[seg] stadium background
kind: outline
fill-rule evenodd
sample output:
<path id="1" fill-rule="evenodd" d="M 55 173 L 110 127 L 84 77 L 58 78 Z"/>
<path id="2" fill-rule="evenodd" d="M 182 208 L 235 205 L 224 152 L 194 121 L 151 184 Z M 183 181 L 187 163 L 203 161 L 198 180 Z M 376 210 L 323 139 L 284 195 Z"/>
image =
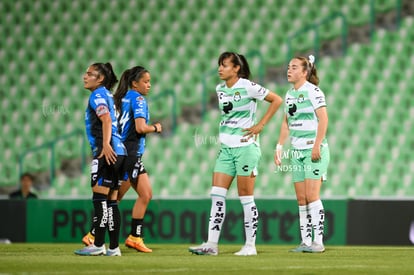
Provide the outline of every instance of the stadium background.
<path id="1" fill-rule="evenodd" d="M 163 135 L 148 135 L 145 164 L 153 184 L 154 199 L 207 198 L 211 183 L 211 173 L 217 151 L 217 129 L 219 114 L 216 106 L 214 88 L 219 81 L 216 75 L 216 60 L 221 52 L 228 50 L 246 54 L 253 70 L 254 80 L 283 96 L 289 86 L 285 79 L 286 63 L 290 56 L 316 54 L 321 89 L 326 93 L 330 120 L 328 139 L 331 150 L 329 181 L 323 186 L 322 195 L 323 199 L 373 199 L 410 200 L 414 194 L 412 149 L 414 144 L 413 126 L 414 110 L 412 104 L 414 51 L 413 2 L 400 0 L 302 1 L 295 0 L 225 1 L 215 0 L 99 1 L 45 1 L 0 1 L 0 33 L 4 34 L 0 42 L 0 70 L 2 139 L 0 153 L 0 192 L 4 198 L 17 186 L 19 174 L 27 171 L 36 174 L 35 187 L 41 199 L 84 199 L 90 197 L 89 178 L 89 148 L 85 139 L 83 119 L 88 93 L 82 86 L 82 74 L 91 62 L 111 62 L 118 76 L 128 67 L 142 64 L 152 73 L 152 88 L 148 98 L 153 122 L 159 119 L 165 126 Z M 281 109 L 266 127 L 261 138 L 263 154 L 255 194 L 260 198 L 295 198 L 289 171 L 275 172 L 273 152 L 282 115 Z M 229 196 L 237 197 L 233 187 Z M 135 198 L 131 190 L 126 198 Z"/>

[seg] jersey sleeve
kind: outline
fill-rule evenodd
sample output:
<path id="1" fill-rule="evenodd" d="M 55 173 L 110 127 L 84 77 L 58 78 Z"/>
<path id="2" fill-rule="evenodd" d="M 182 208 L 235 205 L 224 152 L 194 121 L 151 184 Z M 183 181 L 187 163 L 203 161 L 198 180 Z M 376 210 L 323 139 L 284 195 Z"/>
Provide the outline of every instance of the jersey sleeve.
<path id="1" fill-rule="evenodd" d="M 269 90 L 256 83 L 251 81 L 247 81 L 247 83 L 246 87 L 248 95 L 253 98 L 260 100 L 264 100 L 264 99 L 267 95 L 269 92 Z"/>
<path id="2" fill-rule="evenodd" d="M 134 119 L 139 118 L 146 118 L 147 116 L 147 103 L 145 99 L 142 95 L 136 95 L 131 99 L 131 103 L 134 114 Z"/>
<path id="3" fill-rule="evenodd" d="M 315 87 L 314 91 L 313 89 L 309 96 L 311 102 L 314 109 L 315 110 L 321 107 L 325 107 L 326 105 L 325 96 L 323 92 L 317 87 Z"/>
<path id="4" fill-rule="evenodd" d="M 89 99 L 89 103 L 91 107 L 95 112 L 98 117 L 99 117 L 105 114 L 110 113 L 109 107 L 107 102 L 102 94 L 98 93 L 92 93 Z"/>

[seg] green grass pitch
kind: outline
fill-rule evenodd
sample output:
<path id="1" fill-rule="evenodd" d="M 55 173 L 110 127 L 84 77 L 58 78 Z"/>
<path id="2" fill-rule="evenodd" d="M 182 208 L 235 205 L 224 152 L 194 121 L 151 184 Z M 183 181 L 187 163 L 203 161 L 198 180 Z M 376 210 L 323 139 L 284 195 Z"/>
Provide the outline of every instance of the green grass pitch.
<path id="1" fill-rule="evenodd" d="M 219 256 L 200 256 L 191 254 L 187 248 L 193 244 L 149 244 L 154 253 L 139 253 L 132 249 L 121 246 L 122 257 L 88 256 L 78 256 L 73 253 L 74 249 L 82 248 L 81 244 L 14 243 L 14 244 L 0 244 L 0 274 L 143 274 L 262 274 L 387 274 L 414 274 L 414 248 L 410 246 L 326 246 L 326 252 L 317 254 L 287 252 L 293 246 L 271 245 L 257 245 L 258 255 L 246 257 L 232 255 L 240 249 L 241 245 L 219 245 Z"/>

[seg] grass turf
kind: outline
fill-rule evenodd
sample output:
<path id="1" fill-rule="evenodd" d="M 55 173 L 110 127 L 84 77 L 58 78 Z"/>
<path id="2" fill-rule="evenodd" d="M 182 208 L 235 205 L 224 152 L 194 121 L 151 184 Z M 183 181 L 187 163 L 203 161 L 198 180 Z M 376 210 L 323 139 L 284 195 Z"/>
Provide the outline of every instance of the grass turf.
<path id="1" fill-rule="evenodd" d="M 186 274 L 317 274 L 414 274 L 414 249 L 410 246 L 393 247 L 389 246 L 327 246 L 325 252 L 316 254 L 288 252 L 293 246 L 269 245 L 258 245 L 257 250 L 259 255 L 246 257 L 232 255 L 240 249 L 241 245 L 219 245 L 219 256 L 204 256 L 192 255 L 188 250 L 189 244 L 154 244 L 148 246 L 153 249 L 153 253 L 139 253 L 132 249 L 121 247 L 122 257 L 86 256 L 76 256 L 73 251 L 83 246 L 78 244 L 14 243 L 14 244 L 0 244 L 0 274 L 163 274 L 167 273 Z"/>

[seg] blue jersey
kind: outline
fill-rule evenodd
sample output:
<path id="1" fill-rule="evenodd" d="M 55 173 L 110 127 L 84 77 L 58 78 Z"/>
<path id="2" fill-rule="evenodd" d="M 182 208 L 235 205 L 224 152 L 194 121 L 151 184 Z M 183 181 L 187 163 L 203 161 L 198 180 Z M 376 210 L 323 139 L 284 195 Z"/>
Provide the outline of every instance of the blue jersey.
<path id="1" fill-rule="evenodd" d="M 126 155 L 126 149 L 121 140 L 118 130 L 118 125 L 115 114 L 114 103 L 112 94 L 104 87 L 102 86 L 92 92 L 89 98 L 88 105 L 85 114 L 85 121 L 86 131 L 87 137 L 91 147 L 92 153 L 94 157 L 99 156 L 102 150 L 103 144 L 103 138 L 102 123 L 98 116 L 104 115 L 109 112 L 112 122 L 112 130 L 111 145 L 113 149 L 117 155 Z"/>
<path id="2" fill-rule="evenodd" d="M 120 129 L 122 142 L 124 143 L 127 149 L 129 155 L 143 156 L 145 149 L 145 134 L 139 134 L 136 132 L 135 121 L 136 118 L 144 118 L 147 124 L 149 120 L 149 112 L 147 103 L 145 98 L 141 94 L 134 90 L 129 90 L 126 94 L 122 100 L 122 112 L 119 116 Z"/>

